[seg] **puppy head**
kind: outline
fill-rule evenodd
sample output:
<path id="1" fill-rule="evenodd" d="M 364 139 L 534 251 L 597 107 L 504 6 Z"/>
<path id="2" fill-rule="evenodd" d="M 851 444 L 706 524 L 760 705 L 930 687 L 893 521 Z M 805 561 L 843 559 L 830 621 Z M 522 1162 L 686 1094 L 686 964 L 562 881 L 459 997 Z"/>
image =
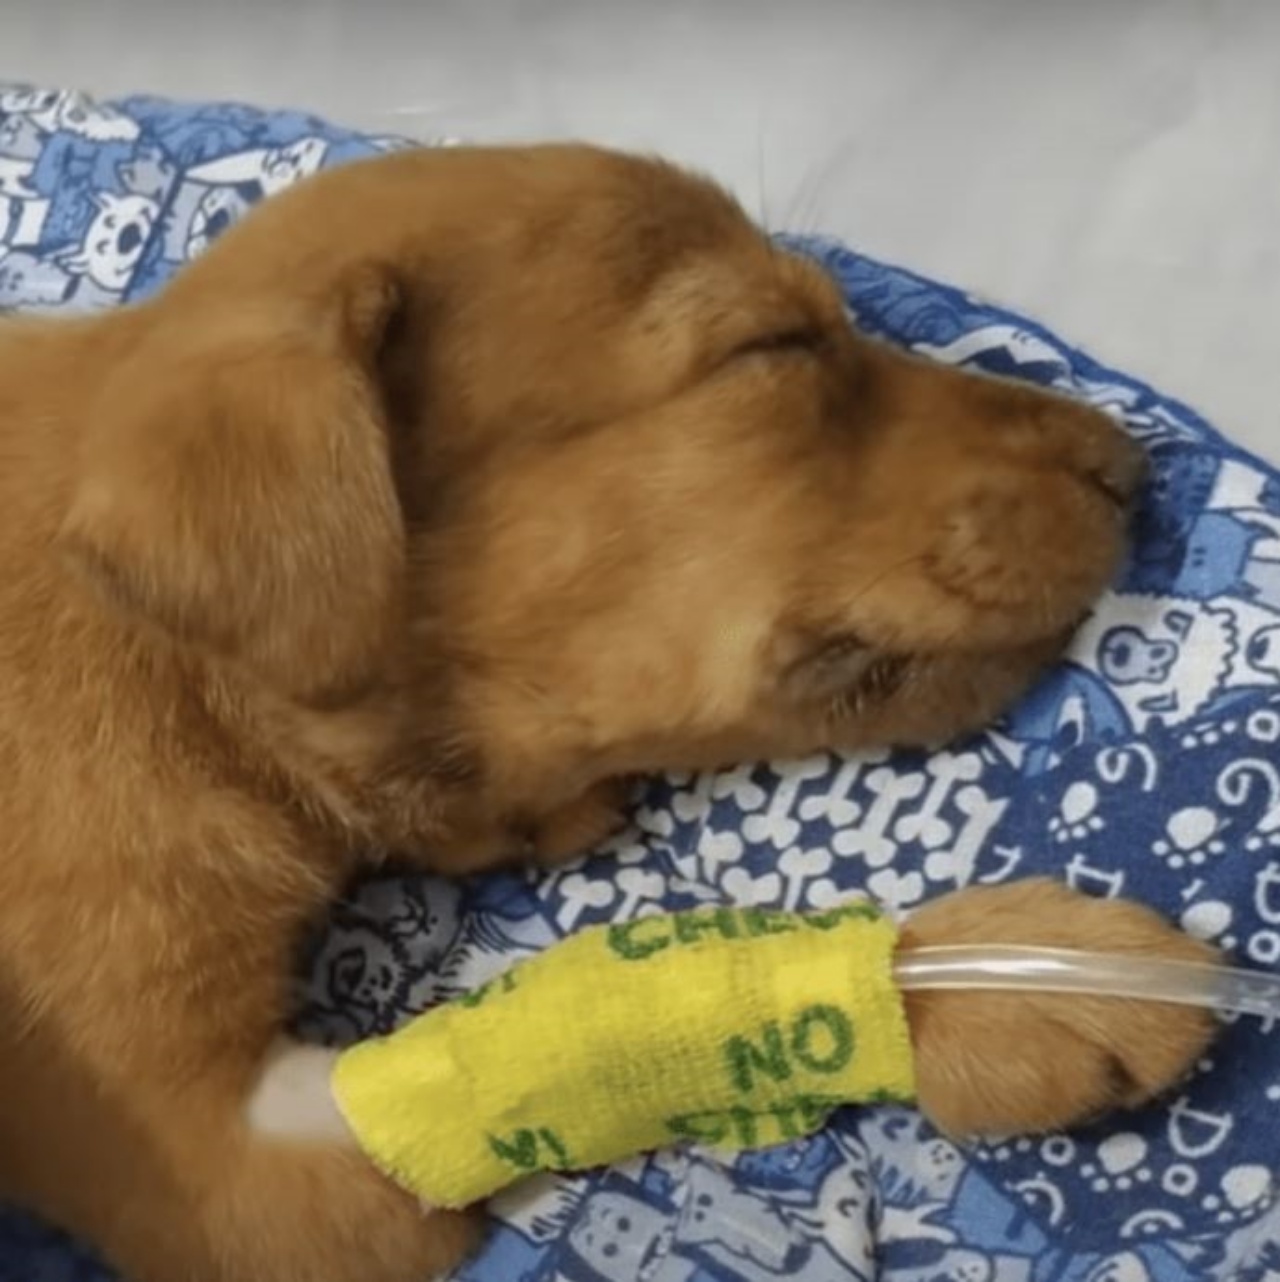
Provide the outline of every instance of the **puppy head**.
<path id="1" fill-rule="evenodd" d="M 409 153 L 337 170 L 270 201 L 229 233 L 152 306 L 132 359 L 119 368 L 85 437 L 80 482 L 64 530 L 70 547 L 122 603 L 297 698 L 340 704 L 370 686 L 393 684 L 424 729 L 447 685 L 450 717 L 484 775 L 513 807 L 536 810 L 604 775 L 881 742 L 938 741 L 989 719 L 1049 660 L 1114 571 L 1123 546 L 1125 504 L 1141 477 L 1140 453 L 1101 416 L 1053 395 L 926 364 L 871 341 L 849 327 L 837 290 L 817 269 L 772 247 L 719 189 L 663 164 L 584 148 Z"/>

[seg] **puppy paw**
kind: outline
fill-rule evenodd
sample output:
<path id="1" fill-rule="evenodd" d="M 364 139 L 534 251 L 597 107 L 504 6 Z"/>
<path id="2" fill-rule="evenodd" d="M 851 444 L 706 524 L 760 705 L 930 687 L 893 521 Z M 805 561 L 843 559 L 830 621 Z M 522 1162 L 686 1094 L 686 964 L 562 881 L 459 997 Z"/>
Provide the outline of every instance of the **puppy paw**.
<path id="1" fill-rule="evenodd" d="M 530 845 L 533 862 L 542 867 L 553 867 L 585 853 L 624 826 L 632 794 L 630 780 L 608 779 L 598 783 L 576 798 L 541 818 L 533 830 Z"/>
<path id="2" fill-rule="evenodd" d="M 1214 1037 L 1218 1024 L 1211 1012 L 1172 1004 L 1082 995 L 959 990 L 907 992 L 905 999 L 916 1059 L 918 1101 L 922 1111 L 946 1133 L 971 1136 L 1045 1132 L 1075 1126 L 1111 1109 L 1134 1107 L 1167 1090 L 1188 1072 Z M 1138 904 L 1087 897 L 1048 880 L 1030 880 L 1000 887 L 967 889 L 929 905 L 913 915 L 902 931 L 902 947 L 1004 943 L 1092 950 L 1171 960 L 1218 961 L 1216 950 L 1179 932 L 1156 913 Z"/>
<path id="3" fill-rule="evenodd" d="M 463 816 L 417 851 L 408 852 L 408 861 L 429 871 L 459 876 L 500 868 L 554 867 L 584 854 L 624 826 L 631 799 L 630 781 L 609 778 L 596 784 L 572 800 L 539 815 L 515 814 L 494 810 Z"/>

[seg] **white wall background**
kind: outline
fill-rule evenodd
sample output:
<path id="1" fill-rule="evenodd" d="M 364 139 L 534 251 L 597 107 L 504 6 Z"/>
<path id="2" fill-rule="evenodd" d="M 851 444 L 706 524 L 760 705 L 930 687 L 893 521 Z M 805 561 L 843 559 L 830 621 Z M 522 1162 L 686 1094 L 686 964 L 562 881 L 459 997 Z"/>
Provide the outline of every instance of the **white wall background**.
<path id="1" fill-rule="evenodd" d="M 4 0 L 0 9 L 0 76 L 103 91 L 218 96 L 314 109 L 347 123 L 419 135 L 452 132 L 488 139 L 572 135 L 665 152 L 718 174 L 774 226 L 835 231 L 863 248 L 1024 308 L 1101 356 L 1189 400 L 1234 436 L 1280 461 L 1280 2 L 1268 0 L 587 0 Z"/>

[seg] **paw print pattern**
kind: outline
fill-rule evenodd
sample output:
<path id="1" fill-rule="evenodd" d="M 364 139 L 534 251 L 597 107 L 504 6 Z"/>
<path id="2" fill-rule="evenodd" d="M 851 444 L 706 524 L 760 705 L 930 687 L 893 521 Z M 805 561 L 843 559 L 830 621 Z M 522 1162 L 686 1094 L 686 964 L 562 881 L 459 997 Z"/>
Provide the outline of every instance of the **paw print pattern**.
<path id="1" fill-rule="evenodd" d="M 1105 822 L 1097 811 L 1099 798 L 1097 787 L 1091 782 L 1079 781 L 1072 784 L 1063 795 L 1059 812 L 1049 818 L 1048 832 L 1057 843 L 1080 842 L 1100 832 L 1106 827 Z"/>
<path id="2" fill-rule="evenodd" d="M 1220 724 L 1211 722 L 1193 726 L 1184 733 L 1180 742 L 1184 749 L 1191 750 L 1201 747 L 1215 747 L 1238 733 L 1239 729 L 1238 723 L 1232 720 L 1226 720 Z"/>
<path id="3" fill-rule="evenodd" d="M 1182 808 L 1170 816 L 1165 827 L 1165 834 L 1152 843 L 1151 852 L 1167 862 L 1171 868 L 1180 869 L 1189 865 L 1197 867 L 1205 863 L 1208 858 L 1224 854 L 1227 848 L 1225 840 L 1219 835 L 1223 824 L 1222 817 L 1202 805 Z"/>
<path id="4" fill-rule="evenodd" d="M 1235 914 L 1231 905 L 1220 900 L 1207 899 L 1194 901 L 1180 914 L 1179 923 L 1184 931 L 1196 938 L 1218 943 L 1222 948 L 1229 950 L 1236 946 L 1237 939 L 1230 931 Z"/>

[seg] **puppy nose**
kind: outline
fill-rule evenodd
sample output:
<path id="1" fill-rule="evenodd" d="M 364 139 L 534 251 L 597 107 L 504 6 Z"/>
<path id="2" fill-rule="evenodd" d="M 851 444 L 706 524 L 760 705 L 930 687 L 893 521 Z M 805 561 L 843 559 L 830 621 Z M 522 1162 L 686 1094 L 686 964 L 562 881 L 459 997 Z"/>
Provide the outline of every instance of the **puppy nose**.
<path id="1" fill-rule="evenodd" d="M 1112 428 L 1094 456 L 1085 463 L 1083 470 L 1085 479 L 1119 507 L 1126 507 L 1131 504 L 1145 483 L 1150 473 L 1150 462 L 1142 446 L 1118 428 Z"/>
<path id="2" fill-rule="evenodd" d="M 1040 394 L 1029 417 L 1031 434 L 1020 438 L 1025 442 L 1034 442 L 1033 448 L 1043 462 L 1064 468 L 1119 508 L 1128 508 L 1134 501 L 1149 475 L 1150 466 L 1146 451 L 1114 418 L 1094 407 L 1057 396 L 1046 399 Z"/>

